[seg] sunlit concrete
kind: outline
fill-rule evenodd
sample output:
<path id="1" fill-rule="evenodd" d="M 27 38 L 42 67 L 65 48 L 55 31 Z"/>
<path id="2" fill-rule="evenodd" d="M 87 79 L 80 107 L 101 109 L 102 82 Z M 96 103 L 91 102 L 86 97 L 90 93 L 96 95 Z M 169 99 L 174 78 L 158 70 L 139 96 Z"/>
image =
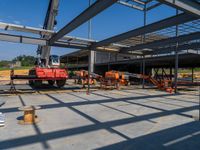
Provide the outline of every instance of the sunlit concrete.
<path id="1" fill-rule="evenodd" d="M 145 89 L 134 89 L 132 90 L 125 90 L 95 91 L 88 95 L 84 92 L 53 93 L 39 94 L 27 94 L 11 96 L 1 96 L 1 100 L 6 100 L 6 104 L 1 107 L 0 111 L 6 114 L 6 126 L 0 128 L 0 149 L 32 149 L 36 150 L 43 149 L 93 149 L 141 149 L 168 149 L 195 150 L 200 148 L 200 122 L 194 120 L 192 116 L 198 116 L 198 97 L 197 92 L 186 92 L 175 95 L 155 90 Z M 36 112 L 41 122 L 35 125 L 18 125 L 18 119 L 23 113 L 17 108 L 24 105 L 40 105 L 41 109 Z"/>

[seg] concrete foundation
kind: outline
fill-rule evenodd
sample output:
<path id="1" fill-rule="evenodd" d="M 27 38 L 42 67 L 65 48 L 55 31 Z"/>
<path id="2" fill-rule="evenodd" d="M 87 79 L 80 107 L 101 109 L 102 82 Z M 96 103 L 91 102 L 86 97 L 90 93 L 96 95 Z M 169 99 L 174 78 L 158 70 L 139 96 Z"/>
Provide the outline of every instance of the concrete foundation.
<path id="1" fill-rule="evenodd" d="M 192 116 L 198 115 L 198 97 L 195 92 L 188 92 L 175 95 L 164 92 L 146 89 L 132 89 L 119 91 L 115 90 L 109 91 L 96 91 L 89 95 L 84 92 L 78 92 L 43 94 L 28 94 L 17 96 L 2 96 L 1 99 L 7 100 L 6 104 L 2 106 L 0 111 L 6 115 L 6 122 L 5 127 L 0 127 L 0 149 L 32 149 L 36 150 L 43 149 L 103 149 L 135 149 L 139 150 L 162 149 L 198 150 L 200 146 L 200 122 L 194 120 Z M 17 124 L 18 120 L 23 113 L 17 108 L 24 105 L 38 105 L 42 108 L 36 112 L 41 121 L 37 124 L 33 125 L 21 125 Z"/>

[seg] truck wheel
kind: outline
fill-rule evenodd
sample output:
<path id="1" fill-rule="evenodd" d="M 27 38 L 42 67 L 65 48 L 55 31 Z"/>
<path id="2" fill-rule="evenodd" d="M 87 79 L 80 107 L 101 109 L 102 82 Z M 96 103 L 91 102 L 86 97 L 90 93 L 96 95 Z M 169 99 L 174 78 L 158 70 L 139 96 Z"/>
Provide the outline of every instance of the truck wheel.
<path id="1" fill-rule="evenodd" d="M 42 85 L 42 80 L 35 80 L 34 82 L 34 86 L 37 87 L 41 87 Z"/>
<path id="2" fill-rule="evenodd" d="M 66 79 L 62 80 L 57 80 L 56 83 L 59 88 L 63 87 L 65 85 L 66 81 Z"/>
<path id="3" fill-rule="evenodd" d="M 30 86 L 33 86 L 34 85 L 34 81 L 32 80 L 30 80 L 28 81 Z"/>
<path id="4" fill-rule="evenodd" d="M 35 81 L 34 80 L 30 80 L 28 81 L 30 86 L 34 86 Z M 27 75 L 32 76 L 30 75 L 35 75 L 35 70 L 29 70 L 29 74 Z"/>
<path id="5" fill-rule="evenodd" d="M 48 80 L 48 84 L 52 86 L 56 83 L 55 82 L 54 80 Z"/>

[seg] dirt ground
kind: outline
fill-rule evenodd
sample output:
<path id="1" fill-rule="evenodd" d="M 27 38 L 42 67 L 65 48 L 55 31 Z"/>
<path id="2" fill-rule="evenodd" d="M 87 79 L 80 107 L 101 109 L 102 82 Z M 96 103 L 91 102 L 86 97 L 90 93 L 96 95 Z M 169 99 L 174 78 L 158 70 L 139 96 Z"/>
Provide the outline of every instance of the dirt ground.
<path id="1" fill-rule="evenodd" d="M 0 84 L 8 84 L 10 80 L 10 70 L 2 70 L 4 71 L 0 71 Z M 28 71 L 30 70 L 27 69 L 24 69 L 20 70 L 16 70 L 14 71 L 15 75 L 28 75 Z M 16 81 L 22 83 L 23 82 L 24 84 L 24 81 Z"/>

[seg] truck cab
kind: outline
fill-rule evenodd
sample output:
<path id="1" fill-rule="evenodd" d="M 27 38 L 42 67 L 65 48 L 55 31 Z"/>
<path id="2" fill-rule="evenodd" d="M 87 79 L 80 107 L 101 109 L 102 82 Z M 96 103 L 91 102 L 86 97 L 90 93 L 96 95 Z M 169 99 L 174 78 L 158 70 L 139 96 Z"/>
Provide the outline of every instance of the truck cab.
<path id="1" fill-rule="evenodd" d="M 60 65 L 60 57 L 56 55 L 50 55 L 49 60 L 49 66 L 53 68 L 58 68 Z"/>

